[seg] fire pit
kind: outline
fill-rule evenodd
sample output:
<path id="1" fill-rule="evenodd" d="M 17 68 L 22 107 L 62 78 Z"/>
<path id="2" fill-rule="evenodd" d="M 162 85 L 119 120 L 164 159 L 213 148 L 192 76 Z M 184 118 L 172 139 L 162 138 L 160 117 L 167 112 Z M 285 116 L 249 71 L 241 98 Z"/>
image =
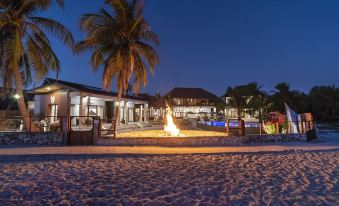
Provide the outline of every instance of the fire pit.
<path id="1" fill-rule="evenodd" d="M 117 134 L 117 138 L 154 138 L 167 137 L 171 137 L 176 138 L 172 136 L 165 136 L 163 130 L 145 130 L 143 131 L 138 131 L 122 132 Z M 197 130 L 181 130 L 181 135 L 175 137 L 218 137 L 226 137 L 227 135 L 226 133 L 220 132 L 211 131 Z"/>
<path id="2" fill-rule="evenodd" d="M 158 136 L 173 136 L 171 137 L 185 136 L 184 134 L 180 134 L 180 129 L 178 129 L 174 123 L 172 116 L 172 112 L 169 106 L 167 104 L 166 113 L 166 125 L 165 123 L 164 128 L 165 134 L 161 134 Z"/>
<path id="3" fill-rule="evenodd" d="M 199 130 L 182 130 L 178 129 L 173 120 L 172 113 L 172 112 L 169 106 L 167 106 L 166 113 L 166 122 L 164 126 L 164 130 L 150 130 L 136 131 L 122 132 L 117 134 L 118 139 L 119 138 L 151 138 L 174 137 L 172 138 L 179 137 L 223 137 L 227 136 L 227 134 L 222 132 L 209 131 Z"/>

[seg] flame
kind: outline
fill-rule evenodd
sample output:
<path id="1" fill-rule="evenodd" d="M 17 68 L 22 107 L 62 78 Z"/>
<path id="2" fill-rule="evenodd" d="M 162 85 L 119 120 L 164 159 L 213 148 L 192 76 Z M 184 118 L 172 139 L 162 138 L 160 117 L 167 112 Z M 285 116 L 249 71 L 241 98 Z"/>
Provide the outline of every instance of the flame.
<path id="1" fill-rule="evenodd" d="M 176 126 L 173 121 L 172 114 L 172 112 L 169 106 L 167 104 L 166 113 L 166 117 L 167 123 L 168 124 L 164 125 L 164 130 L 166 133 L 166 135 L 173 136 L 178 136 L 180 135 L 180 131 Z"/>

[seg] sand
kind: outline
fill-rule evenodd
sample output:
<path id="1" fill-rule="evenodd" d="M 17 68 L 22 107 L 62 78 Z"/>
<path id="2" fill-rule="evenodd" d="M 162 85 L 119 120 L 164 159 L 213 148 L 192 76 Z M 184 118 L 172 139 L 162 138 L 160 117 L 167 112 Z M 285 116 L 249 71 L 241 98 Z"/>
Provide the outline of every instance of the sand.
<path id="1" fill-rule="evenodd" d="M 11 205 L 15 204 L 26 205 L 135 205 L 339 205 L 339 150 L 329 150 L 327 151 L 314 151 L 300 152 L 296 151 L 232 154 L 151 155 L 135 155 L 77 158 L 49 160 L 4 161 L 0 163 L 0 199 L 1 205 Z"/>

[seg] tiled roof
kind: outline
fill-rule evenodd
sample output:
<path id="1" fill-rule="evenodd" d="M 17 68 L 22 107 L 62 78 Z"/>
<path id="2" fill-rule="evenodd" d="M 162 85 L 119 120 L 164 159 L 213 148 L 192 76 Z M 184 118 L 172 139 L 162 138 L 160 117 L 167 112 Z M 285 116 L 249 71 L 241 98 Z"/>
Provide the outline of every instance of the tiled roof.
<path id="1" fill-rule="evenodd" d="M 210 99 L 215 100 L 219 98 L 216 95 L 201 88 L 187 88 L 177 87 L 173 89 L 164 96 L 167 98 L 183 98 L 202 99 Z"/>

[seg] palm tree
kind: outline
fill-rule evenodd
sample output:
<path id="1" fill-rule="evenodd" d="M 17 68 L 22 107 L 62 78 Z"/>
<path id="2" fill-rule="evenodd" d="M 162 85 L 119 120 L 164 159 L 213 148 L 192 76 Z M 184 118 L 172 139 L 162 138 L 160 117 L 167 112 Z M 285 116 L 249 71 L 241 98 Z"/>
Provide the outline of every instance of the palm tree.
<path id="1" fill-rule="evenodd" d="M 259 122 L 262 122 L 268 115 L 268 110 L 271 106 L 272 104 L 267 93 L 262 89 L 262 85 L 260 85 L 256 82 L 252 82 L 247 85 L 249 98 L 248 96 L 248 99 L 247 106 L 249 110 L 247 111 L 252 115 L 258 112 L 258 116 Z"/>
<path id="2" fill-rule="evenodd" d="M 150 26 L 143 16 L 143 11 L 144 5 L 143 1 L 133 0 L 134 1 L 124 0 L 106 0 L 105 2 L 112 8 L 112 12 L 102 8 L 97 14 L 87 14 L 83 15 L 80 21 L 80 29 L 87 34 L 85 40 L 78 42 L 75 47 L 76 54 L 88 50 L 92 52 L 90 63 L 96 72 L 102 65 L 103 69 L 103 86 L 107 91 L 111 88 L 114 80 L 116 81 L 118 92 L 117 99 L 118 105 L 115 111 L 114 121 L 112 125 L 114 128 L 119 118 L 119 105 L 123 90 L 126 92 L 129 83 L 132 79 L 134 91 L 137 94 L 141 85 L 145 86 L 147 83 L 147 68 L 152 74 L 155 66 L 159 63 L 159 58 L 155 49 L 148 43 L 159 45 L 159 40 L 156 34 L 150 30 Z"/>
<path id="3" fill-rule="evenodd" d="M 298 100 L 300 95 L 300 93 L 298 91 L 290 89 L 290 85 L 288 83 L 282 82 L 284 83 L 280 83 L 275 86 L 275 90 L 273 91 L 273 95 L 271 96 L 273 104 L 271 108 L 275 111 L 285 112 L 285 108 L 284 103 L 286 103 L 291 106 L 293 107 L 297 107 L 299 104 Z"/>
<path id="4" fill-rule="evenodd" d="M 318 118 L 324 120 L 338 120 L 339 116 L 339 88 L 337 88 L 333 85 L 329 85 L 331 86 L 316 86 L 312 88 L 309 94 L 309 100 L 312 111 L 313 114 Z"/>
<path id="5" fill-rule="evenodd" d="M 60 62 L 56 55 L 52 49 L 51 44 L 45 32 L 49 32 L 61 40 L 67 45 L 72 47 L 74 41 L 72 35 L 68 29 L 58 22 L 52 19 L 36 16 L 41 12 L 45 11 L 51 6 L 54 1 L 50 0 L 0 0 L 0 77 L 5 87 L 10 88 L 15 84 L 16 92 L 19 98 L 18 103 L 19 110 L 23 118 L 23 122 L 26 129 L 29 129 L 29 113 L 26 107 L 23 93 L 23 89 L 32 79 L 41 80 L 50 71 L 54 71 L 58 72 L 60 69 Z M 58 5 L 63 7 L 63 0 L 54 0 Z"/>
<path id="6" fill-rule="evenodd" d="M 238 121 L 240 121 L 242 116 L 242 115 L 247 107 L 248 95 L 248 90 L 246 86 L 244 85 L 240 86 L 238 86 L 231 88 L 233 87 L 228 87 L 225 96 L 230 98 L 226 104 L 226 106 L 228 106 L 236 109 Z"/>

